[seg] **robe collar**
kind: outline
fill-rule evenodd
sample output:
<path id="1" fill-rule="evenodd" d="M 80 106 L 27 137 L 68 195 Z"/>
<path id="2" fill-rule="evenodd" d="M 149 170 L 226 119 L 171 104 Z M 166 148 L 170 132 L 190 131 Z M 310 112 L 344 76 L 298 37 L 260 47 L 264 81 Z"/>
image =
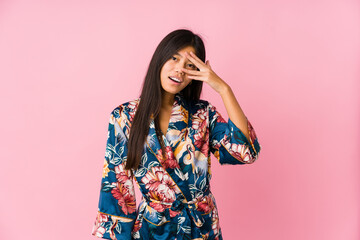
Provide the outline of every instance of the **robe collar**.
<path id="1" fill-rule="evenodd" d="M 169 146 L 173 148 L 177 145 L 178 141 L 180 141 L 182 136 L 187 130 L 189 118 L 189 113 L 187 104 L 181 92 L 175 94 L 167 131 L 166 133 L 162 133 L 161 135 L 163 139 L 165 147 Z M 149 131 L 147 139 L 148 146 L 156 153 L 161 149 L 161 145 L 156 136 L 154 118 L 151 116 L 150 121 Z"/>

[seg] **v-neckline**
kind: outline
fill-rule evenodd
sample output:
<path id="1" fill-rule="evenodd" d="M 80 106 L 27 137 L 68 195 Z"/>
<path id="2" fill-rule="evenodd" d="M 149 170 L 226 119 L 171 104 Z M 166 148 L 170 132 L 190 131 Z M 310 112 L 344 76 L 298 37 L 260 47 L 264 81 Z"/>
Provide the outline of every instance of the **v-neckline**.
<path id="1" fill-rule="evenodd" d="M 169 121 L 167 125 L 167 128 L 165 134 L 164 133 L 160 127 L 160 130 L 161 134 L 166 137 L 166 136 L 168 132 L 171 120 L 172 110 L 171 111 Z"/>
<path id="2" fill-rule="evenodd" d="M 166 131 L 164 134 L 160 127 L 160 131 L 161 135 L 167 139 L 167 135 L 171 127 L 172 122 L 174 121 L 172 121 L 174 110 L 175 112 L 175 107 L 179 104 L 178 93 L 176 95 L 175 93 L 174 100 L 170 113 L 169 121 L 168 122 Z"/>
<path id="3" fill-rule="evenodd" d="M 151 137 L 146 140 L 148 145 L 153 151 L 155 154 L 161 148 L 161 144 L 157 141 L 162 141 L 167 146 L 174 148 L 178 145 L 179 141 L 187 134 L 188 130 L 189 119 L 188 110 L 183 106 L 186 106 L 183 99 L 183 95 L 181 93 L 175 95 L 175 100 L 173 104 L 173 107 L 171 112 L 167 130 L 165 134 L 160 130 L 156 129 L 154 119 L 153 117 L 151 118 L 149 134 Z M 181 122 L 178 127 L 177 124 L 178 122 Z M 184 122 L 187 126 L 182 126 Z M 159 139 L 154 136 L 158 135 Z M 184 132 L 183 128 L 187 128 Z"/>

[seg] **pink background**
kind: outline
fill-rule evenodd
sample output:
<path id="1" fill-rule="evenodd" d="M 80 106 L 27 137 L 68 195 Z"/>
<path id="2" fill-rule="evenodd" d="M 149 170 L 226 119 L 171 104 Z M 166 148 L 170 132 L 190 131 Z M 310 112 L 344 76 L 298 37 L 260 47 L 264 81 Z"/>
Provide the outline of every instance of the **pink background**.
<path id="1" fill-rule="evenodd" d="M 207 56 L 214 71 L 232 87 L 242 108 L 256 130 L 262 149 L 259 159 L 252 165 L 220 166 L 214 157 L 212 187 L 218 204 L 224 239 L 277 240 L 302 240 L 306 239 L 351 240 L 359 239 L 359 143 L 360 35 L 359 2 L 347 0 L 277 1 L 194 1 L 145 1 L 134 3 L 127 1 L 13 1 L 1 0 L 0 6 L 1 151 L 0 184 L 1 189 L 0 220 L 0 239 L 9 240 L 22 239 L 33 240 L 96 239 L 90 234 L 96 215 L 105 149 L 109 114 L 117 105 L 137 97 L 151 57 L 157 45 L 166 34 L 178 28 L 187 28 L 202 36 L 206 46 Z M 205 84 L 202 98 L 211 101 L 226 119 L 228 115 L 219 95 L 209 86 Z"/>

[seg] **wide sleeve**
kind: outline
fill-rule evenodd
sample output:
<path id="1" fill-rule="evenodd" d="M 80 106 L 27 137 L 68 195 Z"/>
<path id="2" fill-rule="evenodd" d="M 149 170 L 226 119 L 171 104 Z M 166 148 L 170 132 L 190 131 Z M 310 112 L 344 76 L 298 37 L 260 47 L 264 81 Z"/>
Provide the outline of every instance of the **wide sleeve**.
<path id="1" fill-rule="evenodd" d="M 132 175 L 130 170 L 124 170 L 127 151 L 127 147 L 126 145 L 127 139 L 123 131 L 120 126 L 119 108 L 115 108 L 111 113 L 108 128 L 108 134 L 100 191 L 97 216 L 92 231 L 92 235 L 100 238 L 109 239 L 131 239 L 131 233 L 136 216 L 136 201 Z"/>
<path id="2" fill-rule="evenodd" d="M 249 164 L 254 162 L 258 157 L 261 147 L 259 143 L 254 129 L 251 124 L 248 119 L 248 128 L 250 139 L 250 143 L 242 131 L 228 118 L 228 122 L 225 121 L 221 115 L 217 110 L 215 106 L 208 102 L 209 126 L 209 132 L 210 150 L 218 160 L 219 160 L 220 164 Z"/>

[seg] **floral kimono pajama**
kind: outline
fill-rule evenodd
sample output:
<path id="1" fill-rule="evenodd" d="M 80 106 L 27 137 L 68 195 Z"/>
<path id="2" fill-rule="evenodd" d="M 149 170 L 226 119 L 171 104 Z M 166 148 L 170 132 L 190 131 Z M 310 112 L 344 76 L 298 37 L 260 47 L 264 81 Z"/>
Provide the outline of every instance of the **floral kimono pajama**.
<path id="1" fill-rule="evenodd" d="M 138 106 L 140 98 L 121 104 L 111 112 L 108 128 L 108 135 L 98 208 L 97 216 L 93 227 L 92 234 L 98 237 L 108 239 L 153 239 L 157 240 L 174 239 L 222 239 L 218 213 L 215 199 L 210 190 L 211 168 L 210 151 L 216 157 L 221 164 L 251 164 L 257 159 L 261 148 L 253 127 L 248 120 L 248 127 L 250 138 L 250 143 L 241 131 L 230 119 L 226 122 L 212 104 L 204 100 L 188 103 L 179 92 L 173 104 L 169 125 L 166 134 L 161 135 L 165 145 L 167 158 L 163 160 L 161 147 L 155 132 L 154 120 L 151 118 L 149 133 L 145 142 L 141 162 L 137 170 L 125 170 L 125 164 L 127 157 L 127 145 L 131 124 Z M 142 194 L 142 199 L 137 209 L 134 188 L 134 178 Z"/>

